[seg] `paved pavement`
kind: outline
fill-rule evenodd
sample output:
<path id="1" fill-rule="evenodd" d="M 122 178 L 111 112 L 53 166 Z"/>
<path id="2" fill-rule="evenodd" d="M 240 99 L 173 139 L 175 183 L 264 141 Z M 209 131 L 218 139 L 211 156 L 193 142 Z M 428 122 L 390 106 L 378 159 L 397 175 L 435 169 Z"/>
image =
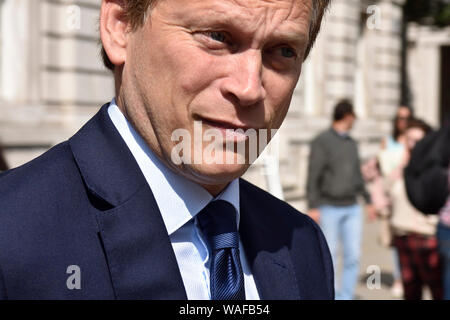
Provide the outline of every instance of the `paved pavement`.
<path id="1" fill-rule="evenodd" d="M 395 299 L 390 292 L 390 288 L 393 282 L 393 265 L 392 252 L 387 248 L 380 245 L 377 238 L 378 236 L 379 222 L 369 222 L 365 219 L 363 227 L 363 234 L 360 271 L 359 279 L 355 295 L 355 299 L 360 300 L 388 300 Z M 339 273 L 342 268 L 341 263 L 341 255 L 339 254 L 337 263 L 335 266 Z"/>
<path id="2" fill-rule="evenodd" d="M 392 296 L 390 289 L 393 282 L 393 254 L 391 250 L 380 245 L 378 241 L 379 227 L 379 222 L 369 222 L 365 218 L 363 228 L 363 237 L 361 263 L 360 274 L 355 296 L 356 300 L 401 300 Z M 431 297 L 430 292 L 424 287 L 424 299 L 428 301 Z M 377 280 L 379 280 L 379 286 L 377 286 Z"/>
<path id="3" fill-rule="evenodd" d="M 363 300 L 397 300 L 391 295 L 390 288 L 393 282 L 393 278 L 392 274 L 393 268 L 392 254 L 391 250 L 380 245 L 377 238 L 378 238 L 379 230 L 380 226 L 378 221 L 373 222 L 369 222 L 364 218 L 363 228 L 362 251 L 360 273 L 358 284 L 356 291 L 356 299 Z M 379 286 L 369 285 L 368 287 L 367 283 L 369 280 L 369 284 L 377 284 L 371 276 L 375 275 L 374 270 L 379 272 Z M 302 202 L 291 202 L 289 203 L 301 211 L 303 211 L 305 204 Z M 339 271 L 340 263 L 338 258 L 337 268 Z"/>
<path id="4" fill-rule="evenodd" d="M 396 299 L 391 295 L 390 288 L 393 282 L 393 260 L 391 250 L 380 245 L 378 241 L 379 222 L 369 222 L 365 218 L 363 229 L 363 237 L 361 263 L 360 274 L 358 285 L 356 292 L 356 299 L 369 300 L 387 300 Z"/>

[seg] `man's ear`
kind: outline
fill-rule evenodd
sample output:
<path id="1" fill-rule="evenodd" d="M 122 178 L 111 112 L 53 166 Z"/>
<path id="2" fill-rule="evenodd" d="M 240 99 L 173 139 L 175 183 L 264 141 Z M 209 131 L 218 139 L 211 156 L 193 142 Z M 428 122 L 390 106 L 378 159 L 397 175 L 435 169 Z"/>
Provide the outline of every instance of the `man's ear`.
<path id="1" fill-rule="evenodd" d="M 100 36 L 103 47 L 109 59 L 113 65 L 118 66 L 123 65 L 126 59 L 126 54 L 128 42 L 128 37 L 129 25 L 125 18 L 124 4 L 124 0 L 102 0 L 100 15 Z"/>

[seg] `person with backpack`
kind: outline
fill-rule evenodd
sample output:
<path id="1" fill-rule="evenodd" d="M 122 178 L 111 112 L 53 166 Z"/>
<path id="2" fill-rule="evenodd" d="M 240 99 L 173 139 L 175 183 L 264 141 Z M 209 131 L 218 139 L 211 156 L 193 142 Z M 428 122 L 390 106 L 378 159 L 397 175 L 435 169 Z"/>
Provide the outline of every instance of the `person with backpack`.
<path id="1" fill-rule="evenodd" d="M 430 134 L 417 144 L 412 153 L 409 165 L 405 171 L 405 185 L 409 199 L 414 207 L 426 214 L 439 214 L 439 222 L 437 228 L 437 233 L 438 247 L 442 265 L 443 299 L 450 300 L 450 197 L 449 193 L 450 185 L 450 125 L 448 124 L 439 130 Z"/>
<path id="2" fill-rule="evenodd" d="M 404 293 L 405 300 L 417 300 L 422 299 L 422 291 L 424 286 L 428 286 L 434 299 L 438 300 L 442 299 L 442 278 L 441 263 L 438 250 L 438 243 L 436 235 L 436 230 L 438 221 L 437 217 L 424 214 L 412 206 L 407 196 L 404 180 L 404 168 L 408 165 L 410 158 L 410 154 L 417 142 L 421 140 L 432 130 L 423 120 L 414 119 L 409 122 L 406 132 L 406 147 L 400 164 L 389 176 L 389 194 L 392 206 L 391 227 L 394 235 L 393 242 L 398 252 L 399 256 Z"/>

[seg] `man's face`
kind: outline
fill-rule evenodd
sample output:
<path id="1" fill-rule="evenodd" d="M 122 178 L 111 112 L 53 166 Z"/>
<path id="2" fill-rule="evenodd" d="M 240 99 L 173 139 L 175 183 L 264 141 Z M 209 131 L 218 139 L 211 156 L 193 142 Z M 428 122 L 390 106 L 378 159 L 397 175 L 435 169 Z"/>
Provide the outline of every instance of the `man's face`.
<path id="1" fill-rule="evenodd" d="M 153 9 L 144 26 L 130 35 L 118 101 L 128 118 L 157 155 L 172 169 L 212 190 L 213 186 L 224 185 L 243 174 L 251 164 L 208 164 L 204 163 L 175 165 L 171 161 L 172 150 L 179 141 L 172 141 L 172 133 L 178 129 L 186 129 L 194 140 L 194 121 L 202 121 L 203 131 L 213 128 L 220 130 L 227 128 L 279 129 L 286 115 L 294 89 L 299 77 L 305 50 L 307 45 L 311 14 L 311 0 L 160 0 Z M 225 139 L 238 139 L 243 137 L 223 135 Z"/>
<path id="2" fill-rule="evenodd" d="M 356 116 L 351 114 L 350 114 L 346 116 L 347 128 L 348 128 L 347 131 L 350 131 L 354 126 L 354 124 L 356 120 Z"/>

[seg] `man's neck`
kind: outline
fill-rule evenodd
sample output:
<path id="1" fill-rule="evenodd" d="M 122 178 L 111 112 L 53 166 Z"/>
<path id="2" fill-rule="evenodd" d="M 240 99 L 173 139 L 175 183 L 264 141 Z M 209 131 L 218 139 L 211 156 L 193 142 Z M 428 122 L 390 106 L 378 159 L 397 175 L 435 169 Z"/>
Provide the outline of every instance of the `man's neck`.
<path id="1" fill-rule="evenodd" d="M 333 123 L 332 126 L 333 129 L 340 134 L 348 134 L 349 132 L 348 128 L 346 124 L 347 123 L 339 122 L 341 121 L 337 121 Z"/>
<path id="2" fill-rule="evenodd" d="M 201 184 L 201 186 L 209 192 L 213 197 L 217 197 L 228 185 L 229 184 L 217 185 L 209 185 Z"/>

